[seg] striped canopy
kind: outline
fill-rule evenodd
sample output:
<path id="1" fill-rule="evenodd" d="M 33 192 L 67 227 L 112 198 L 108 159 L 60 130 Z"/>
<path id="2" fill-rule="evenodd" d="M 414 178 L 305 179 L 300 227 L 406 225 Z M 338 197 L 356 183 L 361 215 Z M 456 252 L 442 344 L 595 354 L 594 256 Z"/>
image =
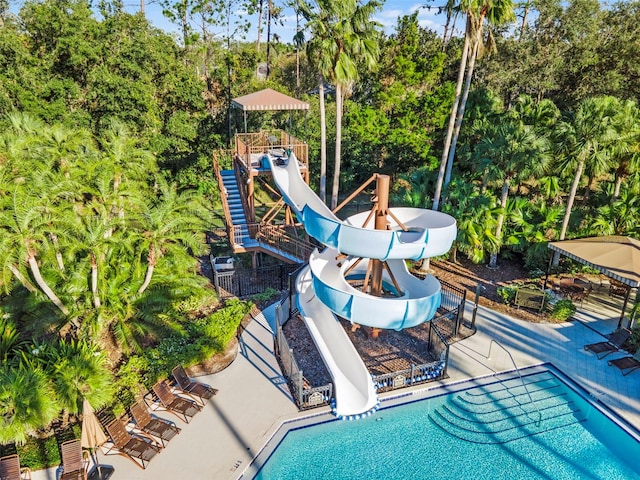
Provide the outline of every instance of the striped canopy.
<path id="1" fill-rule="evenodd" d="M 604 236 L 554 242 L 548 243 L 549 248 L 577 261 L 598 270 L 608 277 L 615 279 L 633 288 L 640 288 L 640 241 L 633 238 L 621 236 Z"/>
<path id="2" fill-rule="evenodd" d="M 238 108 L 244 111 L 288 110 L 309 110 L 309 105 L 308 103 L 283 94 L 272 89 L 266 89 L 233 99 L 232 102 L 233 107 Z"/>

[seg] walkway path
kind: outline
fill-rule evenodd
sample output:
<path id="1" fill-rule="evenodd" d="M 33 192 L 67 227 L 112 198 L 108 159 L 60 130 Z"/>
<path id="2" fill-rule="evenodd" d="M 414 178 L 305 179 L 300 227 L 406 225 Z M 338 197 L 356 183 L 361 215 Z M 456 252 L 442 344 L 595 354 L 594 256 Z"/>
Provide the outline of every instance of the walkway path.
<path id="1" fill-rule="evenodd" d="M 218 374 L 200 379 L 219 389 L 218 395 L 187 425 L 177 420 L 183 430 L 143 471 L 123 457 L 100 455 L 101 464 L 115 466 L 114 480 L 144 480 L 195 479 L 230 480 L 237 479 L 285 418 L 299 416 L 273 354 L 272 328 L 269 323 L 274 321 L 275 309 L 272 305 L 248 326 L 241 339 L 241 352 L 231 366 Z M 576 315 L 577 320 L 558 324 L 537 324 L 520 321 L 480 307 L 477 318 L 477 334 L 451 346 L 447 383 L 513 369 L 508 355 L 495 346 L 488 359 L 491 338 L 497 340 L 510 351 L 519 367 L 550 362 L 579 383 L 595 397 L 627 419 L 631 424 L 640 429 L 640 372 L 623 377 L 617 369 L 607 366 L 606 359 L 619 357 L 616 353 L 602 361 L 583 350 L 583 345 L 603 340 L 601 333 L 609 333 L 616 327 L 619 313 L 601 308 L 587 302 Z M 34 480 L 55 479 L 55 470 L 35 472 Z"/>

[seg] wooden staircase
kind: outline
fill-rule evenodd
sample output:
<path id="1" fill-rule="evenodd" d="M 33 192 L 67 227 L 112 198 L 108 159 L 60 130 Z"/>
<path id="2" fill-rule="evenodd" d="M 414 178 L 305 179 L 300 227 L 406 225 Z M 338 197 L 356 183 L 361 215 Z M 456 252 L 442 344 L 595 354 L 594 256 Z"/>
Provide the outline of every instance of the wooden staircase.
<path id="1" fill-rule="evenodd" d="M 213 159 L 214 171 L 220 192 L 229 243 L 234 253 L 262 252 L 275 257 L 282 261 L 289 263 L 305 263 L 316 245 L 293 236 L 286 232 L 284 225 L 274 225 L 248 221 L 247 205 L 243 198 L 244 193 L 239 182 L 240 176 L 236 169 L 226 170 L 220 170 L 219 157 L 223 155 L 234 155 L 234 153 L 226 151 L 214 152 Z M 233 162 L 234 166 L 238 166 L 238 162 Z"/>

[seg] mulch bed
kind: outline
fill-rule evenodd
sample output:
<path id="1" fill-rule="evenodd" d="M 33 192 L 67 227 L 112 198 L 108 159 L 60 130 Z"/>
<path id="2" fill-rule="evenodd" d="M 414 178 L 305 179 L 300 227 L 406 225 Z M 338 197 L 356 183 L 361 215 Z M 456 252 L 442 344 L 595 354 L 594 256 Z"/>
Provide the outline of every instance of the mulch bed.
<path id="1" fill-rule="evenodd" d="M 352 332 L 350 322 L 341 320 L 342 325 L 370 372 L 376 375 L 409 368 L 411 364 L 424 364 L 435 360 L 427 350 L 429 323 L 398 332 L 393 330 L 383 330 L 377 339 L 372 338 L 370 329 L 362 327 Z M 476 289 L 479 282 L 485 287 L 481 292 L 480 304 L 515 317 L 534 322 L 541 322 L 540 314 L 522 309 L 512 308 L 502 303 L 497 293 L 498 286 L 506 286 L 518 281 L 524 282 L 528 280 L 528 273 L 517 260 L 503 260 L 498 269 L 490 269 L 484 265 L 475 265 L 464 260 L 458 263 L 446 261 L 431 262 L 432 273 L 438 278 L 460 288 L 467 289 L 467 302 L 474 302 Z M 306 386 L 315 387 L 329 383 L 331 379 L 301 317 L 295 317 L 284 325 L 283 331 L 299 365 L 303 372 Z M 450 343 L 475 333 L 463 327 L 457 336 L 454 336 L 452 321 L 442 319 L 435 322 Z"/>

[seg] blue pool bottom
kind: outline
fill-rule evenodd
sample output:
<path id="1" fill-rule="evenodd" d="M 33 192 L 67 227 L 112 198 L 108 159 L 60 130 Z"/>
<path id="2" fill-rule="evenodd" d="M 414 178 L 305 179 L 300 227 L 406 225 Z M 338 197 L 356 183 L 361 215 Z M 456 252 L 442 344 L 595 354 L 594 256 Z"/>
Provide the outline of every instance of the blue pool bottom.
<path id="1" fill-rule="evenodd" d="M 518 434 L 527 431 L 526 423 L 547 406 L 544 400 L 534 409 L 525 405 L 506 408 L 510 419 L 484 418 L 484 411 L 493 411 L 495 406 L 506 405 L 513 399 L 501 399 L 502 382 L 492 382 L 479 386 L 471 381 L 456 385 L 454 393 L 431 392 L 429 398 L 382 409 L 373 416 L 354 422 L 331 421 L 308 427 L 290 430 L 254 478 L 283 480 L 307 478 L 326 479 L 453 479 L 470 478 L 475 480 L 522 479 L 586 479 L 621 480 L 640 479 L 640 466 L 632 464 L 640 457 L 640 444 L 633 434 L 613 421 L 609 413 L 593 405 L 579 390 L 563 382 L 547 368 L 523 377 L 535 395 L 550 375 L 559 380 L 553 388 L 553 398 L 561 398 L 572 409 L 561 426 L 550 423 L 546 432 L 544 420 L 530 426 L 543 432 L 532 435 Z M 461 430 L 448 431 L 434 422 L 434 417 L 462 398 L 477 402 L 483 413 L 470 413 Z M 523 395 L 517 379 L 511 379 L 511 389 L 521 401 L 531 394 Z M 487 432 L 493 429 L 502 430 L 497 436 Z M 519 415 L 526 409 L 530 412 L 526 415 Z M 495 402 L 484 402 L 488 399 L 495 398 Z"/>

